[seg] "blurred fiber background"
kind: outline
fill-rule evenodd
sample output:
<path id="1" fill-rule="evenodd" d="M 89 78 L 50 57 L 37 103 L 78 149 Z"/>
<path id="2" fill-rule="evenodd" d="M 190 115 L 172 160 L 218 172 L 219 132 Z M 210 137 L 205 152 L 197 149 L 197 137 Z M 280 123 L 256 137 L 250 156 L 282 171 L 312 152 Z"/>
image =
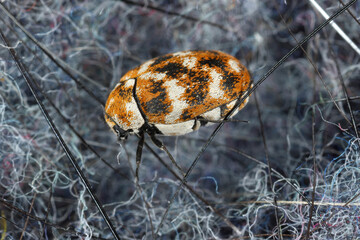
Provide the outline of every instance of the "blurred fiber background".
<path id="1" fill-rule="evenodd" d="M 161 226 L 160 221 L 180 182 L 149 149 L 145 148 L 140 169 L 140 188 L 136 188 L 134 179 L 135 155 L 138 138 L 131 135 L 124 144 L 120 143 L 106 125 L 103 116 L 103 106 L 85 91 L 52 61 L 21 31 L 1 7 L 0 14 L 0 29 L 9 40 L 10 44 L 48 98 L 42 95 L 42 100 L 85 175 L 108 214 L 121 239 L 360 239 L 359 187 L 360 183 L 359 115 L 360 75 L 359 52 L 341 37 L 331 26 L 327 26 L 298 50 L 257 88 L 249 103 L 235 118 L 249 122 L 226 122 L 202 156 L 171 206 Z M 250 71 L 255 82 L 296 44 L 325 20 L 309 1 L 273 0 L 123 0 L 71 0 L 34 0 L 6 1 L 2 3 L 25 28 L 55 56 L 67 64 L 72 74 L 104 104 L 109 93 L 123 74 L 146 60 L 168 53 L 185 50 L 221 50 L 238 58 Z M 0 43 L 0 239 L 113 239 L 111 233 L 49 127 L 4 42 Z M 215 125 L 184 136 L 174 137 L 159 137 L 182 167 L 187 170 L 217 125 Z M 360 46 L 359 1 L 334 20 L 356 46 Z M 330 16 L 349 1 L 317 0 L 319 4 Z M 146 141 L 165 163 L 172 168 L 170 159 L 147 138 Z M 96 154 L 84 145 L 73 129 L 95 150 Z M 352 112 L 349 109 L 344 91 L 349 95 Z"/>

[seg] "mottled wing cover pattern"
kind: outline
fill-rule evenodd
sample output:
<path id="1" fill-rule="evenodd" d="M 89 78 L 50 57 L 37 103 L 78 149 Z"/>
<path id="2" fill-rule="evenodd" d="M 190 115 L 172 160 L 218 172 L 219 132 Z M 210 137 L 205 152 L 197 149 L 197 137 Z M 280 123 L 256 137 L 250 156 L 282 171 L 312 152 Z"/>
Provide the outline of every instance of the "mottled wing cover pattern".
<path id="1" fill-rule="evenodd" d="M 237 98 L 247 90 L 250 83 L 250 76 L 246 68 L 235 58 L 225 53 L 218 51 L 185 51 L 162 56 L 148 61 L 124 76 L 122 80 L 135 77 L 137 78 L 136 94 L 141 104 L 142 109 L 146 116 L 149 123 L 173 124 L 187 121 L 215 108 L 226 104 Z"/>
<path id="2" fill-rule="evenodd" d="M 115 116 L 119 125 L 125 129 L 133 129 L 140 126 L 131 123 L 134 119 L 134 112 L 133 105 L 129 106 L 127 102 L 131 101 L 130 88 L 124 88 L 123 83 L 130 80 L 136 79 L 136 85 L 135 94 L 139 101 L 143 114 L 149 124 L 172 124 L 184 122 L 192 120 L 201 115 L 220 106 L 222 118 L 227 113 L 234 104 L 234 101 L 248 89 L 250 82 L 250 76 L 246 68 L 235 58 L 225 53 L 218 51 L 183 51 L 162 56 L 152 59 L 125 74 L 120 80 L 120 85 L 117 86 L 110 95 L 107 102 L 106 112 L 111 116 Z M 246 104 L 242 104 L 239 109 L 240 109 Z M 124 93 L 118 90 L 124 89 Z M 135 114 L 139 117 L 139 112 Z"/>
<path id="3" fill-rule="evenodd" d="M 137 103 L 133 97 L 133 90 L 135 83 L 135 79 L 129 79 L 125 80 L 121 80 L 112 91 L 109 96 L 106 103 L 105 108 L 105 119 L 108 125 L 112 128 L 115 126 L 115 122 L 124 130 L 135 129 L 140 128 L 145 122 L 142 117 L 138 109 Z"/>

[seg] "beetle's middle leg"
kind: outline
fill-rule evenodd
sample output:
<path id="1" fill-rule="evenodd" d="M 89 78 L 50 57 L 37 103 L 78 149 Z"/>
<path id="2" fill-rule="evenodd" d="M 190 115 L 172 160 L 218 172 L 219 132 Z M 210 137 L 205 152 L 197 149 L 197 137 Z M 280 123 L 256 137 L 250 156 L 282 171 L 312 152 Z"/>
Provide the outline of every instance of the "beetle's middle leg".
<path id="1" fill-rule="evenodd" d="M 136 152 L 136 168 L 135 175 L 136 181 L 138 184 L 139 180 L 139 169 L 141 161 L 143 148 L 144 144 L 145 136 L 144 131 L 140 131 L 139 134 L 140 139 L 139 140 Z"/>
<path id="2" fill-rule="evenodd" d="M 179 166 L 171 154 L 165 146 L 160 140 L 155 137 L 155 133 L 154 135 L 152 132 L 148 133 L 152 141 L 157 147 L 166 152 L 166 153 L 169 157 L 172 162 L 175 166 L 182 174 L 183 175 L 185 175 L 185 173 L 181 167 Z"/>

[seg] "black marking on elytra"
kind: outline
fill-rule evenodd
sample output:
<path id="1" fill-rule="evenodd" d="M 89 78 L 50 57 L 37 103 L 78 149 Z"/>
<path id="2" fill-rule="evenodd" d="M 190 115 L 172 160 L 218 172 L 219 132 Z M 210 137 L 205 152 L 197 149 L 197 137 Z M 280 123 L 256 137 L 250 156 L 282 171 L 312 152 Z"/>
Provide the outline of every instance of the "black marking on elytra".
<path id="1" fill-rule="evenodd" d="M 133 92 L 133 89 L 129 88 L 128 88 L 125 90 L 124 91 L 124 86 L 126 82 L 125 80 L 124 82 L 120 82 L 120 86 L 118 87 L 122 88 L 121 91 L 119 91 L 118 95 L 125 100 L 129 102 L 130 100 L 131 102 L 130 96 L 133 94 L 130 92 Z M 133 87 L 134 89 L 134 86 Z"/>
<path id="2" fill-rule="evenodd" d="M 218 68 L 225 69 L 223 68 L 227 65 L 226 64 L 224 61 L 217 57 L 213 57 L 215 58 L 209 58 L 211 59 L 204 58 L 199 61 L 199 64 L 203 66 L 207 65 L 208 66 L 211 68 L 216 67 L 220 67 Z"/>
<path id="3" fill-rule="evenodd" d="M 210 79 L 209 78 L 206 74 L 205 76 L 202 74 L 197 74 L 199 75 L 192 78 L 192 82 L 194 82 L 202 87 L 206 87 L 207 86 Z"/>
<path id="4" fill-rule="evenodd" d="M 188 78 L 190 78 L 190 79 L 194 77 L 198 74 L 198 71 L 194 71 L 190 69 L 189 69 L 187 73 Z"/>
<path id="5" fill-rule="evenodd" d="M 229 73 L 225 74 L 224 73 L 224 77 L 222 82 L 221 83 L 222 89 L 232 98 L 237 97 L 236 91 L 234 91 L 235 87 L 235 84 L 239 82 L 240 78 L 238 75 L 235 75 L 232 73 L 227 72 Z"/>
<path id="6" fill-rule="evenodd" d="M 165 65 L 166 66 L 156 68 L 155 71 L 162 73 L 166 73 L 169 77 L 174 78 L 178 78 L 182 77 L 183 74 L 187 74 L 188 73 L 188 69 L 181 64 L 179 63 L 171 63 L 171 62 Z"/>
<path id="7" fill-rule="evenodd" d="M 165 62 L 169 59 L 173 58 L 175 56 L 171 55 L 164 55 L 166 56 L 162 56 L 155 58 L 154 62 L 150 65 L 152 67 L 161 63 Z"/>
<path id="8" fill-rule="evenodd" d="M 164 86 L 163 88 L 163 83 L 165 83 L 161 80 L 159 81 L 151 81 L 151 86 L 149 87 L 149 91 L 154 94 L 161 92 L 166 92 L 166 88 Z"/>
<path id="9" fill-rule="evenodd" d="M 145 103 L 144 104 L 143 106 L 145 111 L 151 114 L 157 115 L 161 115 L 170 113 L 169 109 L 171 106 L 171 104 L 167 104 L 166 101 L 167 96 L 166 92 L 161 92 L 158 96 Z"/>
<path id="10" fill-rule="evenodd" d="M 200 76 L 192 78 L 192 81 L 193 85 L 197 88 L 187 88 L 185 92 L 185 95 L 188 96 L 187 101 L 187 102 L 190 106 L 201 105 L 206 97 L 208 93 L 208 84 L 209 78 L 203 76 Z"/>
<path id="11" fill-rule="evenodd" d="M 184 110 L 180 117 L 180 119 L 185 120 L 190 120 L 191 118 L 191 112 L 190 111 L 186 109 L 187 110 Z"/>

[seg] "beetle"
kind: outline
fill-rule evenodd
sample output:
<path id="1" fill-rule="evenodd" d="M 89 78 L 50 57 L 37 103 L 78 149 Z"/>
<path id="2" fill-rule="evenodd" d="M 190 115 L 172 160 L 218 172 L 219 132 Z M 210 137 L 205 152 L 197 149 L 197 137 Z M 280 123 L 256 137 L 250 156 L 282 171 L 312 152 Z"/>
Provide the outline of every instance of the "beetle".
<path id="1" fill-rule="evenodd" d="M 244 95 L 251 85 L 251 77 L 245 66 L 236 58 L 223 52 L 210 50 L 211 51 L 181 51 L 157 57 L 148 61 L 126 73 L 110 94 L 105 105 L 105 120 L 110 127 L 118 136 L 122 140 L 127 138 L 128 134 L 140 134 L 146 131 L 154 139 L 155 133 L 169 136 L 182 135 L 197 130 L 202 126 L 223 120 L 227 113 L 234 107 L 237 100 Z M 248 101 L 248 96 L 234 112 L 231 117 L 244 107 Z"/>

